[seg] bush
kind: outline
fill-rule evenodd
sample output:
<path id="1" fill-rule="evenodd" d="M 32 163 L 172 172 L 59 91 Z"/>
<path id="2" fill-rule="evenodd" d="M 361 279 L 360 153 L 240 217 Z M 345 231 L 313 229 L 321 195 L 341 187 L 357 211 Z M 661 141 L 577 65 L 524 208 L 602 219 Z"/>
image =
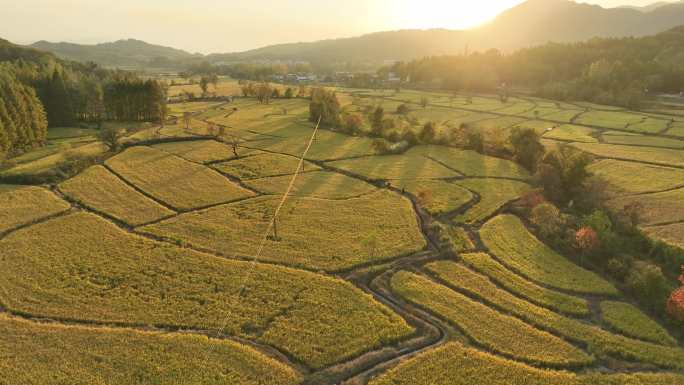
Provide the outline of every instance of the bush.
<path id="1" fill-rule="evenodd" d="M 410 148 L 410 144 L 406 141 L 402 141 L 397 143 L 392 143 L 382 138 L 378 138 L 373 141 L 372 146 L 376 154 L 385 155 L 395 155 L 402 154 Z"/>
<path id="2" fill-rule="evenodd" d="M 410 111 L 410 110 L 407 104 L 402 104 L 397 107 L 396 113 L 400 115 L 407 115 Z"/>
<path id="3" fill-rule="evenodd" d="M 625 282 L 629 291 L 644 305 L 653 310 L 661 309 L 665 306 L 666 300 L 669 296 L 671 291 L 666 279 L 661 270 L 658 266 L 642 261 L 636 261 L 632 267 Z"/>
<path id="4" fill-rule="evenodd" d="M 565 222 L 562 214 L 555 206 L 549 203 L 541 203 L 532 209 L 530 217 L 531 222 L 537 226 L 542 237 L 546 239 L 552 239 L 560 236 L 565 225 Z"/>
<path id="5" fill-rule="evenodd" d="M 363 117 L 359 114 L 354 113 L 348 115 L 345 117 L 344 126 L 345 131 L 350 134 L 356 134 L 362 131 L 363 123 Z"/>
<path id="6" fill-rule="evenodd" d="M 419 142 L 426 144 L 433 143 L 435 139 L 436 135 L 436 126 L 434 122 L 427 122 L 423 127 L 418 135 Z"/>
<path id="7" fill-rule="evenodd" d="M 533 172 L 537 169 L 537 165 L 544 155 L 545 153 L 545 149 L 541 142 L 541 136 L 533 129 L 528 128 L 522 129 L 517 127 L 513 129 L 510 139 L 516 161 L 528 169 Z"/>

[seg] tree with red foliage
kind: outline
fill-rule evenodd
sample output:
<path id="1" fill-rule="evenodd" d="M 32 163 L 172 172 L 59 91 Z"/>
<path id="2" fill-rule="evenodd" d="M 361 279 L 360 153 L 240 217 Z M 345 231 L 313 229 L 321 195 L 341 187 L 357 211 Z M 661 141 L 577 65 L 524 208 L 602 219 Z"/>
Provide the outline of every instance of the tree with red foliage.
<path id="1" fill-rule="evenodd" d="M 600 244 L 598 235 L 595 230 L 590 227 L 585 226 L 581 228 L 576 232 L 575 237 L 576 245 L 583 253 L 592 251 L 596 249 Z"/>
<path id="2" fill-rule="evenodd" d="M 667 311 L 670 316 L 680 321 L 684 321 L 684 286 L 683 286 L 678 289 L 674 291 L 668 301 L 667 307 Z M 682 267 L 683 274 L 679 277 L 679 281 L 684 285 L 684 266 Z"/>

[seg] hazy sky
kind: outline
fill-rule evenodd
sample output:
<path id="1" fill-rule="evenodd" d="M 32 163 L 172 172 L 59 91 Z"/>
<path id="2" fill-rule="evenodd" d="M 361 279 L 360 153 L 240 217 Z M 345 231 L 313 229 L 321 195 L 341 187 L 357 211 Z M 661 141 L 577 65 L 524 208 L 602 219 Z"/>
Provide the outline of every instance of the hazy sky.
<path id="1" fill-rule="evenodd" d="M 348 37 L 378 31 L 411 28 L 466 28 L 487 21 L 503 10 L 522 2 L 522 0 L 265 0 L 257 1 L 210 0 L 0 0 L 0 7 L 3 11 L 0 26 L 0 37 L 18 43 L 25 44 L 40 40 L 92 43 L 129 38 L 134 38 L 202 53 L 239 51 L 277 43 L 320 40 L 326 38 Z M 646 5 L 658 0 L 587 0 L 587 2 L 610 7 L 627 4 Z"/>

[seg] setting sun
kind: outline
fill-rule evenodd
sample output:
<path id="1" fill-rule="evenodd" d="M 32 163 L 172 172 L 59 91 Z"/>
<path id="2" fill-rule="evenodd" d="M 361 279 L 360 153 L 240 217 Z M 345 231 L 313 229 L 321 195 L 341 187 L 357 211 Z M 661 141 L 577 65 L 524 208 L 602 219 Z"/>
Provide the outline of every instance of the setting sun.
<path id="1" fill-rule="evenodd" d="M 489 21 L 501 12 L 522 2 L 519 0 L 482 0 L 466 4 L 462 1 L 446 1 L 436 0 L 414 1 L 403 0 L 395 3 L 395 22 L 406 28 L 426 29 L 438 27 L 442 28 L 461 29 L 473 27 Z"/>

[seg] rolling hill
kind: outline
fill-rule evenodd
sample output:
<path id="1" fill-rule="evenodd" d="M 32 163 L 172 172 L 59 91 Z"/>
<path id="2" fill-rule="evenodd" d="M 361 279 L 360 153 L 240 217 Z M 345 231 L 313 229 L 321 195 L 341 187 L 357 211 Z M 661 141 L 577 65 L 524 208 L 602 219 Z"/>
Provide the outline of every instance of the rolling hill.
<path id="1" fill-rule="evenodd" d="M 157 67 L 173 66 L 177 62 L 202 56 L 192 54 L 185 51 L 173 48 L 150 44 L 139 40 L 130 39 L 113 42 L 91 45 L 83 45 L 63 42 L 57 43 L 42 41 L 34 43 L 30 47 L 51 52 L 62 58 L 76 61 L 85 62 L 91 61 L 101 65 L 120 67 L 143 67 L 151 64 Z"/>
<path id="2" fill-rule="evenodd" d="M 656 34 L 684 24 L 684 3 L 663 3 L 641 8 L 607 8 L 565 0 L 529 0 L 506 11 L 486 25 L 469 30 L 449 30 L 445 29 L 389 31 L 373 33 L 357 37 L 275 45 L 237 53 L 212 54 L 205 56 L 171 48 L 158 46 L 135 40 L 124 40 L 96 45 L 38 42 L 33 47 L 55 53 L 60 57 L 81 61 L 92 61 L 107 66 L 130 67 L 181 67 L 185 64 L 204 59 L 213 63 L 224 63 L 259 60 L 307 61 L 314 63 L 382 63 L 388 61 L 407 60 L 428 56 L 462 53 L 465 49 L 482 51 L 493 48 L 506 51 L 552 42 L 571 42 L 582 41 L 596 37 L 638 37 Z"/>

